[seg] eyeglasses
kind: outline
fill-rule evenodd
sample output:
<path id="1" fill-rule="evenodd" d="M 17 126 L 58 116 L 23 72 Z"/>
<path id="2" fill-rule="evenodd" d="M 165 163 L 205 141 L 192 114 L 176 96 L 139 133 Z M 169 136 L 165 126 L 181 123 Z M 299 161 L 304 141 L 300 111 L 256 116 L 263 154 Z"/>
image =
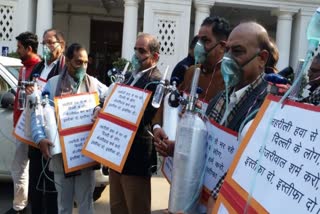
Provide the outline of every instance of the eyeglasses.
<path id="1" fill-rule="evenodd" d="M 44 41 L 40 44 L 45 45 L 51 45 L 49 46 L 56 44 L 56 43 L 60 43 L 60 41 Z"/>
<path id="2" fill-rule="evenodd" d="M 148 52 L 148 51 L 143 48 L 138 48 L 134 47 L 134 51 L 136 51 L 140 53 L 140 54 L 144 54 Z"/>

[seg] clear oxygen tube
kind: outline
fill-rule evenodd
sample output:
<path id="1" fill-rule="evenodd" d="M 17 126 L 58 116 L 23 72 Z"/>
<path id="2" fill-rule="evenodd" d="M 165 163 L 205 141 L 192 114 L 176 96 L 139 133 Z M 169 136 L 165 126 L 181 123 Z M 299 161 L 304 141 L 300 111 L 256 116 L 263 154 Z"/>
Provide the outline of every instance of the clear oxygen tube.
<path id="1" fill-rule="evenodd" d="M 191 92 L 188 99 L 189 102 L 186 111 L 181 118 L 178 125 L 176 137 L 175 151 L 174 151 L 172 175 L 172 181 L 170 189 L 169 206 L 169 211 L 173 213 L 181 212 L 186 213 L 193 213 L 196 206 L 202 187 L 203 177 L 206 159 L 205 154 L 206 148 L 207 130 L 205 122 L 202 120 L 194 110 L 196 99 L 196 91 L 200 73 L 200 69 L 198 67 L 194 73 Z"/>
<path id="2" fill-rule="evenodd" d="M 50 105 L 50 102 L 49 97 L 50 93 L 48 92 L 43 92 L 42 95 L 44 97 L 42 101 L 43 111 L 43 117 L 44 121 L 43 125 L 47 139 L 51 141 L 52 142 L 54 146 L 50 146 L 50 153 L 53 157 L 53 155 L 61 153 L 61 149 L 58 131 L 58 128 L 55 115 L 54 108 L 54 107 Z"/>
<path id="3" fill-rule="evenodd" d="M 22 67 L 21 80 L 21 85 L 19 89 L 18 96 L 18 106 L 19 110 L 24 110 L 26 106 L 26 89 L 25 91 L 26 85 L 25 86 L 26 78 L 26 68 L 24 67 Z"/>
<path id="4" fill-rule="evenodd" d="M 165 81 L 169 68 L 169 66 L 167 66 L 163 76 L 159 84 L 158 84 L 152 100 L 152 106 L 155 108 L 159 108 L 161 104 L 166 88 Z"/>

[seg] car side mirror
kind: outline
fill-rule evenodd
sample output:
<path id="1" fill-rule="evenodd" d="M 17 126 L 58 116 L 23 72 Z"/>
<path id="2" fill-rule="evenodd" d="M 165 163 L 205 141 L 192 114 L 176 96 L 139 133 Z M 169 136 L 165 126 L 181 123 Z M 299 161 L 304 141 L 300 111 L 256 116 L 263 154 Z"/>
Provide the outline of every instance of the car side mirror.
<path id="1" fill-rule="evenodd" d="M 10 109 L 9 108 L 13 109 L 14 104 L 15 96 L 12 92 L 2 92 L 3 93 L 0 93 L 1 106 L 2 108 L 6 108 Z"/>

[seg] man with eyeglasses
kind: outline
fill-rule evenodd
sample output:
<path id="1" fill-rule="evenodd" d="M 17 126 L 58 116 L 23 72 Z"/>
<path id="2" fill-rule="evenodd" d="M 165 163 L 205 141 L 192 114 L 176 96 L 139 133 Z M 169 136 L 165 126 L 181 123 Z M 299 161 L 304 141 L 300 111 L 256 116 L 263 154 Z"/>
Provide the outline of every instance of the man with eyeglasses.
<path id="1" fill-rule="evenodd" d="M 29 195 L 32 213 L 37 214 L 45 213 L 50 214 L 50 213 L 54 214 L 58 213 L 57 204 L 57 195 L 54 183 L 49 180 L 53 180 L 53 173 L 45 166 L 47 161 L 43 159 L 41 153 L 38 148 L 35 148 L 30 145 L 28 155 L 30 160 L 29 171 Z M 40 63 L 36 65 L 31 74 L 30 81 L 35 74 L 39 74 L 38 83 L 41 91 L 41 89 L 51 77 L 55 76 L 62 72 L 65 66 L 65 58 L 63 54 L 65 49 L 65 40 L 62 32 L 55 29 L 47 29 L 43 35 L 43 59 Z M 27 94 L 31 94 L 33 91 L 33 87 L 26 87 Z"/>
<path id="2" fill-rule="evenodd" d="M 109 178 L 110 182 L 110 206 L 112 214 L 124 214 L 128 213 L 133 214 L 146 214 L 151 213 L 151 176 L 157 169 L 157 161 L 156 152 L 151 137 L 148 133 L 151 129 L 151 121 L 156 112 L 156 109 L 152 107 L 151 103 L 152 97 L 151 97 L 142 118 L 121 174 L 111 169 L 110 170 Z M 157 67 L 159 57 L 160 45 L 156 38 L 152 35 L 143 33 L 143 34 L 138 35 L 134 48 L 135 52 L 132 58 L 132 63 L 134 67 L 134 71 L 126 77 L 125 84 L 135 87 L 155 92 L 157 84 L 148 84 L 152 82 L 158 82 L 161 78 L 161 74 Z"/>
<path id="3" fill-rule="evenodd" d="M 32 137 L 35 143 L 39 145 L 40 150 L 43 156 L 47 161 L 50 157 L 51 159 L 49 166 L 50 171 L 54 172 L 54 180 L 58 195 L 58 211 L 55 213 L 64 214 L 72 213 L 74 199 L 77 203 L 78 209 L 80 214 L 90 214 L 94 213 L 93 201 L 92 196 L 95 187 L 94 172 L 92 167 L 80 170 L 72 174 L 65 174 L 63 164 L 61 153 L 51 156 L 49 148 L 54 145 L 46 136 L 42 125 L 36 122 L 36 117 L 35 113 L 32 113 Z M 88 63 L 88 57 L 87 52 L 83 46 L 77 43 L 75 43 L 70 45 L 66 52 L 66 67 L 62 72 L 62 73 L 49 79 L 43 90 L 45 92 L 49 92 L 49 99 L 52 100 L 57 96 L 62 97 L 66 96 L 70 97 L 76 94 L 91 93 L 98 92 L 100 100 L 107 90 L 107 87 L 100 82 L 95 78 L 86 74 L 86 71 Z"/>

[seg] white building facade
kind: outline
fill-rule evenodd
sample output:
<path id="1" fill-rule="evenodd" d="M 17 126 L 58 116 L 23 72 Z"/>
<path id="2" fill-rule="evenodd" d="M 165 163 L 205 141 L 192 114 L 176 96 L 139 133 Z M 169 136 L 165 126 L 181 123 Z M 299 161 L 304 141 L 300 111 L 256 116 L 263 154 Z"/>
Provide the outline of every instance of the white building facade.
<path id="1" fill-rule="evenodd" d="M 133 49 L 136 37 L 139 32 L 146 32 L 156 35 L 161 43 L 160 70 L 169 65 L 172 71 L 175 64 L 187 55 L 189 41 L 197 33 L 204 18 L 211 15 L 218 15 L 226 18 L 234 26 L 243 20 L 255 20 L 263 25 L 276 42 L 280 53 L 280 58 L 278 64 L 278 70 L 290 65 L 295 67 L 298 59 L 304 58 L 307 48 L 306 30 L 311 16 L 320 5 L 320 0 L 208 0 L 0 0 L 0 47 L 4 52 L 8 46 L 10 52 L 14 52 L 16 48 L 15 38 L 20 32 L 29 31 L 37 33 L 41 41 L 44 30 L 54 27 L 64 32 L 68 44 L 78 42 L 85 45 L 89 51 L 97 58 L 97 62 L 102 64 L 101 69 L 108 65 L 119 56 L 130 60 L 133 53 Z"/>

